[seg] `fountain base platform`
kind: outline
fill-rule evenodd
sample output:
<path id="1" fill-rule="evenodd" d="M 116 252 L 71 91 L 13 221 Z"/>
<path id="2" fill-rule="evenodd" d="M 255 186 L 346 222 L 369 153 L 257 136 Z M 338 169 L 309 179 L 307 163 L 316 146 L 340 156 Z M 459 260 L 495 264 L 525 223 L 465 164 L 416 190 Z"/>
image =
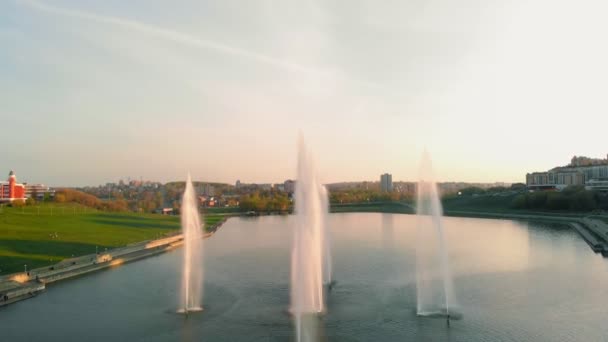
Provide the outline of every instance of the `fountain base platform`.
<path id="1" fill-rule="evenodd" d="M 420 317 L 433 318 L 445 319 L 454 320 L 459 320 L 463 319 L 463 314 L 460 312 L 451 310 L 449 313 L 445 309 L 441 309 L 437 311 L 420 312 L 416 312 L 416 315 Z"/>
<path id="2" fill-rule="evenodd" d="M 319 312 L 315 312 L 309 313 L 311 312 L 306 312 L 300 313 L 300 315 L 305 316 L 311 316 L 322 317 L 326 315 L 326 311 L 323 311 Z M 295 315 L 291 309 L 287 309 L 283 311 L 284 314 L 291 317 L 294 317 Z"/>
<path id="3" fill-rule="evenodd" d="M 177 310 L 176 313 L 186 315 L 199 313 L 205 310 L 201 307 L 192 307 L 190 308 L 182 308 Z"/>

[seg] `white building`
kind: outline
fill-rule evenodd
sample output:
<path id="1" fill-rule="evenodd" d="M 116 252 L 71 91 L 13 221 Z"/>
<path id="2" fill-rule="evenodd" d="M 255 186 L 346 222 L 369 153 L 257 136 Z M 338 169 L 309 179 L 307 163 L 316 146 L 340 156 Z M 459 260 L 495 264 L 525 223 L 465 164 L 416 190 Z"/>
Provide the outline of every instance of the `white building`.
<path id="1" fill-rule="evenodd" d="M 288 193 L 294 193 L 295 191 L 295 181 L 293 180 L 286 180 L 284 183 L 284 191 Z"/>
<path id="2" fill-rule="evenodd" d="M 25 183 L 25 193 L 27 198 L 33 198 L 37 200 L 41 200 L 45 198 L 45 196 L 49 196 L 49 197 L 53 198 L 55 194 L 55 190 L 43 184 L 29 184 Z"/>
<path id="3" fill-rule="evenodd" d="M 593 179 L 586 182 L 586 189 L 588 190 L 603 191 L 608 191 L 608 178 L 605 178 L 601 179 Z"/>
<path id="4" fill-rule="evenodd" d="M 387 173 L 380 175 L 380 179 L 381 191 L 384 192 L 392 192 L 393 190 L 392 175 Z"/>
<path id="5" fill-rule="evenodd" d="M 592 159 L 584 157 L 574 157 L 569 165 L 564 167 L 557 167 L 545 172 L 537 172 L 526 174 L 526 184 L 528 188 L 537 190 L 548 189 L 555 189 L 560 190 L 572 185 L 584 186 L 588 189 L 593 190 L 607 190 L 604 183 L 608 182 L 608 159 Z"/>

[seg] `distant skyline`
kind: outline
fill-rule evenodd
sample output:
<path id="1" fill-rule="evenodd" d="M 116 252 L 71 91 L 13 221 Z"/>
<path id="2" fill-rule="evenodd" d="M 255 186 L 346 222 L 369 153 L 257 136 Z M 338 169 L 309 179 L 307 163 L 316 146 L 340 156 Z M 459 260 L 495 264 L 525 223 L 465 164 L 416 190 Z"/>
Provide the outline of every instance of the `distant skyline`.
<path id="1" fill-rule="evenodd" d="M 608 26 L 604 18 L 608 4 L 598 0 L 569 1 L 531 0 L 474 0 L 354 1 L 166 1 L 148 0 L 88 2 L 72 0 L 10 0 L 0 3 L 0 125 L 0 180 L 13 169 L 21 181 L 40 182 L 55 186 L 97 185 L 133 177 L 165 182 L 184 179 L 189 171 L 197 181 L 274 183 L 295 177 L 297 135 L 301 131 L 316 158 L 323 183 L 375 180 L 388 171 L 395 181 L 415 181 L 423 148 L 430 150 L 438 180 L 474 182 L 525 182 L 525 173 L 567 164 L 574 154 L 605 159 L 608 147 L 604 142 L 608 123 L 608 103 L 605 99 L 608 75 L 608 45 L 603 43 Z"/>

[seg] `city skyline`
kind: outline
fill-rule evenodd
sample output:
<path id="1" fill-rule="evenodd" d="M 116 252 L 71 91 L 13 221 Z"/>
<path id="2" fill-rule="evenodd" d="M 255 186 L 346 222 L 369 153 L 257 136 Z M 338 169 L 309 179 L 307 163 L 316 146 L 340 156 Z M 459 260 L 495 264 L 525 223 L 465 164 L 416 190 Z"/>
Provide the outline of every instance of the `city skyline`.
<path id="1" fill-rule="evenodd" d="M 608 6 L 600 1 L 585 1 L 573 7 L 567 1 L 499 1 L 452 3 L 445 1 L 414 1 L 381 8 L 365 1 L 356 6 L 317 2 L 183 2 L 168 9 L 159 3 L 128 2 L 83 3 L 69 0 L 51 1 L 20 0 L 0 4 L 0 43 L 7 48 L 0 56 L 0 110 L 3 127 L 9 127 L 0 137 L 0 163 L 7 172 L 13 168 L 21 180 L 57 186 L 100 185 L 130 176 L 164 182 L 185 179 L 189 170 L 196 180 L 230 183 L 272 183 L 295 178 L 297 134 L 302 131 L 317 161 L 323 183 L 376 180 L 386 170 L 399 180 L 415 180 L 423 148 L 430 150 L 438 180 L 473 182 L 525 182 L 525 174 L 561 165 L 573 155 L 605 157 L 605 147 L 598 144 L 608 122 L 603 82 L 608 76 L 608 48 L 601 42 L 608 27 L 601 16 Z M 544 17 L 542 27 L 536 18 Z"/>

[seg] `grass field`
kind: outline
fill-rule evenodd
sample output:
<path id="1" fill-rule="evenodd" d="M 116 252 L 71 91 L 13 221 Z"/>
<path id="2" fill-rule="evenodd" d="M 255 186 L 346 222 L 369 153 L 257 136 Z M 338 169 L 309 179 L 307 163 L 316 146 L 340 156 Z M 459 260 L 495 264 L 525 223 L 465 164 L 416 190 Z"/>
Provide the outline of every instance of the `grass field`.
<path id="1" fill-rule="evenodd" d="M 151 214 L 122 213 L 100 212 L 90 208 L 74 205 L 43 204 L 43 205 L 20 208 L 4 207 L 0 209 L 0 275 L 22 271 L 25 265 L 30 269 L 51 264 L 69 257 L 95 253 L 97 247 L 99 251 L 159 237 L 175 232 L 180 226 L 179 216 L 166 216 Z M 207 227 L 220 221 L 224 216 L 212 215 L 205 215 L 205 223 Z"/>
<path id="2" fill-rule="evenodd" d="M 204 209 L 207 214 L 238 214 L 243 212 L 245 211 L 238 207 L 213 207 L 209 208 Z"/>
<path id="3" fill-rule="evenodd" d="M 204 215 L 204 223 L 205 227 L 209 227 L 214 225 L 221 221 L 226 217 L 225 215 L 211 214 L 210 215 L 209 213 Z"/>

